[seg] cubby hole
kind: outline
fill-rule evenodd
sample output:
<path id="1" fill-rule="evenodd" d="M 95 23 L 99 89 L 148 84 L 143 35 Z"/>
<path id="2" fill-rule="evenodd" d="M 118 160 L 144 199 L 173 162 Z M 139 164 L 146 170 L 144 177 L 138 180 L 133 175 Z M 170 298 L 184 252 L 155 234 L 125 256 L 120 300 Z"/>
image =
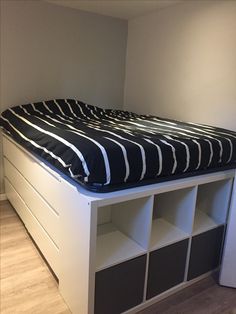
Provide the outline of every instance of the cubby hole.
<path id="1" fill-rule="evenodd" d="M 162 247 L 185 239 L 190 236 L 192 229 L 193 220 L 196 197 L 196 188 L 194 187 L 192 188 L 187 188 L 155 195 L 154 200 L 152 227 L 150 243 L 150 250 L 154 250 Z"/>
<path id="2" fill-rule="evenodd" d="M 195 217 L 193 228 L 193 234 L 195 235 L 217 227 L 226 223 L 229 204 L 230 200 L 232 184 L 232 180 L 220 180 L 222 181 L 213 182 L 205 184 L 199 185 L 198 188 Z"/>
<path id="3" fill-rule="evenodd" d="M 136 257 L 145 254 L 148 248 L 150 233 L 151 217 L 153 201 L 152 196 L 143 198 L 132 200 L 98 208 L 98 216 L 96 252 L 96 272 Z"/>

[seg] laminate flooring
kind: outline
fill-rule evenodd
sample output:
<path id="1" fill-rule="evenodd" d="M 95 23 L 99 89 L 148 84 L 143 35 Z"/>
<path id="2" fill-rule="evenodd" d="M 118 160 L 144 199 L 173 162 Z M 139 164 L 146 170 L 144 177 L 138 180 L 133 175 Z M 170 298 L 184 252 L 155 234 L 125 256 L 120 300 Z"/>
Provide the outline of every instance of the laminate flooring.
<path id="1" fill-rule="evenodd" d="M 33 314 L 67 314 L 71 313 L 59 293 L 57 281 L 49 270 L 44 260 L 39 253 L 24 227 L 21 221 L 11 206 L 7 201 L 0 202 L 0 238 L 1 252 L 0 259 L 1 269 L 0 276 L 1 298 L 1 302 L 0 314 L 16 314 L 20 313 Z M 153 305 L 146 309 L 139 312 L 139 314 L 236 314 L 236 289 L 234 289 L 218 286 L 213 277 L 209 277 Z"/>
<path id="2" fill-rule="evenodd" d="M 45 263 L 28 234 L 21 221 L 13 209 L 8 202 L 5 201 L 0 203 L 0 213 L 1 235 L 0 243 L 1 247 L 1 307 L 0 314 L 7 314 L 24 313 L 33 314 L 67 314 L 71 313 L 58 291 L 58 284 Z"/>
<path id="3" fill-rule="evenodd" d="M 215 278 L 210 276 L 206 278 L 161 301 L 138 313 L 139 314 L 236 314 L 236 289 L 225 287 L 219 286 L 216 282 Z"/>

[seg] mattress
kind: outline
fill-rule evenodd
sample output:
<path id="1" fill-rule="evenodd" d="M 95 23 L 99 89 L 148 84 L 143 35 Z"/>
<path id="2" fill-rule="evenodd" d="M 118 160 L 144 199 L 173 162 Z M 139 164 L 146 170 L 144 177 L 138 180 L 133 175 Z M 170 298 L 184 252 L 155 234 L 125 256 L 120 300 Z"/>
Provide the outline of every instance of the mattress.
<path id="1" fill-rule="evenodd" d="M 34 154 L 38 156 L 87 188 L 99 192 L 107 191 L 178 178 L 184 176 L 199 174 L 211 171 L 218 171 L 222 169 L 236 168 L 236 132 L 216 127 L 172 120 L 149 115 L 140 115 L 131 112 L 99 108 L 74 99 L 59 99 L 15 106 L 4 111 L 0 117 L 0 127 L 17 142 Z"/>

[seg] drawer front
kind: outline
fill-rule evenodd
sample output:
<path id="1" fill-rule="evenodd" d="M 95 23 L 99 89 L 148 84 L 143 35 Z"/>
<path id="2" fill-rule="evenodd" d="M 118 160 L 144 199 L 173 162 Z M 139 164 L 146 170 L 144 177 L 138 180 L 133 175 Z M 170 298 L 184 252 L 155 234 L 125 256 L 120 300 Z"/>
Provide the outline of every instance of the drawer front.
<path id="1" fill-rule="evenodd" d="M 146 264 L 146 255 L 144 255 L 100 271 L 96 273 L 95 294 L 95 307 L 94 314 L 119 314 L 143 302 L 144 283 Z"/>
<path id="2" fill-rule="evenodd" d="M 224 225 L 218 227 L 200 234 L 193 237 L 191 246 L 191 250 L 189 266 L 188 275 L 188 281 L 210 271 L 215 269 L 220 265 L 221 250 L 223 243 L 224 229 Z"/>
<path id="3" fill-rule="evenodd" d="M 186 266 L 186 260 L 187 256 L 188 244 L 189 240 L 188 239 L 181 241 L 162 248 L 157 250 L 150 253 L 149 262 L 149 268 L 147 290 L 147 300 L 177 285 L 184 281 L 184 277 Z"/>
<path id="4" fill-rule="evenodd" d="M 31 211 L 32 213 L 47 232 L 57 246 L 59 242 L 59 216 L 45 201 L 37 192 L 26 180 L 10 162 L 4 157 L 4 163 L 5 175 L 12 185 Z"/>
<path id="5" fill-rule="evenodd" d="M 21 218 L 24 222 L 25 226 L 37 244 L 37 245 L 50 265 L 55 274 L 58 276 L 59 272 L 59 251 L 55 245 L 39 223 L 30 211 L 27 206 L 16 191 L 6 177 L 5 179 L 5 186 L 6 194 L 9 200 Z"/>
<path id="6" fill-rule="evenodd" d="M 60 206 L 60 201 L 58 197 L 58 191 L 60 191 L 60 181 L 53 175 L 37 162 L 30 155 L 19 148 L 9 140 L 3 136 L 3 151 L 4 155 L 18 170 L 31 184 L 47 201 L 57 212 L 59 212 Z"/>

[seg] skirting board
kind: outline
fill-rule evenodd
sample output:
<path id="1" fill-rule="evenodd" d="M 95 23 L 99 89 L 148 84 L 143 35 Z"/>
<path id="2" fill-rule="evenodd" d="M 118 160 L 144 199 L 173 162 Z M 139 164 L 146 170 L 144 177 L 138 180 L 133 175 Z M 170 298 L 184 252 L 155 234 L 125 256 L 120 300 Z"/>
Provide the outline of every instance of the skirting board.
<path id="1" fill-rule="evenodd" d="M 2 194 L 4 193 L 0 194 L 0 201 L 4 201 L 7 200 L 6 194 Z"/>

